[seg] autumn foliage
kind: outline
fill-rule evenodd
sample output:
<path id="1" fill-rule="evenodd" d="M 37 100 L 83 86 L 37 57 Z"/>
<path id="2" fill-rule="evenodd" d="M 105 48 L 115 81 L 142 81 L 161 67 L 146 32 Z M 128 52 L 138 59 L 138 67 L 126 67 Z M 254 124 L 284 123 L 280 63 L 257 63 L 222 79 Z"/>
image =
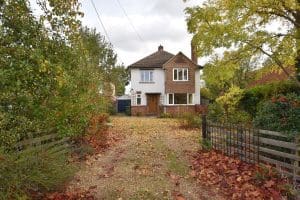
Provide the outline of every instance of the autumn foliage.
<path id="1" fill-rule="evenodd" d="M 282 199 L 283 196 L 287 195 L 289 186 L 288 180 L 282 178 L 269 166 L 264 167 L 246 163 L 237 159 L 226 156 L 216 151 L 208 151 L 210 152 L 200 151 L 193 156 L 192 165 L 193 170 L 191 174 L 203 185 L 214 187 L 230 199 L 248 200 L 253 199 Z"/>
<path id="2" fill-rule="evenodd" d="M 75 193 L 73 192 L 67 192 L 61 193 L 57 192 L 49 194 L 47 194 L 44 198 L 44 199 L 49 200 L 95 200 L 94 194 L 93 194 L 92 190 L 89 190 L 83 191 L 80 190 Z"/>

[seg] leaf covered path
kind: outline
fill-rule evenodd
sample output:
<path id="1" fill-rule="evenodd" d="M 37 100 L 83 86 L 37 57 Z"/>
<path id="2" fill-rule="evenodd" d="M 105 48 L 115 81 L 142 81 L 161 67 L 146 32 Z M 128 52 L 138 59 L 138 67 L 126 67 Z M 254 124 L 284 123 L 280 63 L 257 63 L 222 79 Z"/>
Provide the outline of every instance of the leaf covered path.
<path id="1" fill-rule="evenodd" d="M 109 131 L 114 134 L 117 134 L 124 138 L 116 145 L 103 154 L 98 154 L 93 156 L 87 160 L 83 169 L 79 171 L 69 187 L 70 192 L 79 188 L 86 189 L 93 189 L 96 199 L 130 199 L 134 200 L 145 199 L 175 199 L 179 200 L 190 199 L 224 199 L 211 189 L 201 187 L 193 177 L 193 173 L 191 173 L 189 160 L 191 154 L 198 150 L 199 146 L 199 130 L 188 130 L 180 129 L 179 125 L 176 120 L 172 119 L 147 118 L 139 117 L 112 117 L 112 126 Z"/>

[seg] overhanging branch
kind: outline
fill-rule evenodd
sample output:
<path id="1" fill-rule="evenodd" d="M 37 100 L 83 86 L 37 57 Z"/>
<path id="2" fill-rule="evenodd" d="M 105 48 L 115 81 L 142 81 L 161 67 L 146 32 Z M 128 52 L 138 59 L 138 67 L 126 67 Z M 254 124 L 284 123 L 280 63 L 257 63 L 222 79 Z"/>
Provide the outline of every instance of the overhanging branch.
<path id="1" fill-rule="evenodd" d="M 275 56 L 274 56 L 271 54 L 265 51 L 261 46 L 257 46 L 248 41 L 241 41 L 244 43 L 260 51 L 267 56 L 273 60 L 283 71 L 288 77 L 295 81 L 295 82 L 300 88 L 300 83 L 297 78 L 291 75 L 285 68 L 282 62 Z"/>

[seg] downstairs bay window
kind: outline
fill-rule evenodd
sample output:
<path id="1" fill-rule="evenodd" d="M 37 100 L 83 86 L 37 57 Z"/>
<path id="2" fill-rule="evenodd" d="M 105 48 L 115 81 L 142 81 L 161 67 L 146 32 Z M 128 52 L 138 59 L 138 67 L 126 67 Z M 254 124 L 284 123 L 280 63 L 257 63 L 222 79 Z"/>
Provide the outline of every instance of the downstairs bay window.
<path id="1" fill-rule="evenodd" d="M 172 93 L 168 94 L 168 104 L 171 105 L 189 105 L 194 104 L 194 94 L 186 93 Z"/>

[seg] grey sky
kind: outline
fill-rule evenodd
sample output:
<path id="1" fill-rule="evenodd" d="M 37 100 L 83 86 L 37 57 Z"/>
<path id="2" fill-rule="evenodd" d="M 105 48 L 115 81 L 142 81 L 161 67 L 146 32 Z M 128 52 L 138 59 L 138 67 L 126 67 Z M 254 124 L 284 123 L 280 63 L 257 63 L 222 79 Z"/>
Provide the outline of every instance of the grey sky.
<path id="1" fill-rule="evenodd" d="M 142 39 L 137 35 L 116 0 L 93 0 L 100 14 L 102 20 L 108 33 L 115 50 L 119 57 L 119 62 L 123 62 L 126 66 L 157 50 L 157 48 L 160 44 L 163 45 L 165 50 L 175 54 L 180 51 L 190 57 L 190 45 L 191 35 L 188 34 L 185 19 L 184 7 L 200 4 L 203 0 L 191 0 L 186 3 L 181 0 L 119 0 Z M 95 27 L 103 36 L 104 33 L 90 0 L 84 0 L 82 3 L 82 10 L 85 14 L 83 20 L 83 24 L 89 27 Z"/>

